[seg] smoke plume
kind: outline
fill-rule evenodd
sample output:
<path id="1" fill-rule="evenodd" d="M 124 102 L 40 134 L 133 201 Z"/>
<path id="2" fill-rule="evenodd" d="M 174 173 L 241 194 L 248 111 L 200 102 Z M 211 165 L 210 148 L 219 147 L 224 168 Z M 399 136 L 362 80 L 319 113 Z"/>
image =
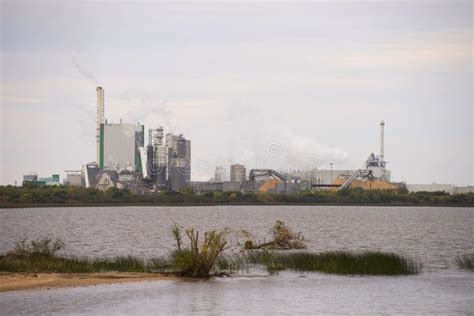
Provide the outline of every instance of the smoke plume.
<path id="1" fill-rule="evenodd" d="M 72 63 L 75 67 L 77 71 L 81 74 L 87 79 L 94 83 L 94 84 L 98 86 L 100 84 L 99 83 L 96 77 L 78 62 L 77 58 L 77 54 L 75 50 L 73 50 L 71 55 L 71 59 Z"/>

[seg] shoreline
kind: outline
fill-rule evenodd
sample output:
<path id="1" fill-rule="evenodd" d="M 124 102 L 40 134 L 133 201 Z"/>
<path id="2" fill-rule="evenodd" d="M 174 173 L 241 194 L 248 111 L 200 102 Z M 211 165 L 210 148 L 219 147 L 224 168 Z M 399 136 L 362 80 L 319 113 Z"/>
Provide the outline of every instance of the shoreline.
<path id="1" fill-rule="evenodd" d="M 424 204 L 402 203 L 236 203 L 234 204 L 218 203 L 169 203 L 158 204 L 148 203 L 88 203 L 47 203 L 43 204 L 1 204 L 0 209 L 34 208 L 61 207 L 114 207 L 112 206 L 121 207 L 131 206 L 142 207 L 185 207 L 208 206 L 357 206 L 390 207 L 450 207 L 454 208 L 461 207 L 474 207 L 474 204 Z"/>
<path id="2" fill-rule="evenodd" d="M 0 293 L 38 289 L 64 288 L 71 287 L 87 286 L 107 284 L 115 284 L 139 282 L 159 281 L 166 280 L 179 280 L 176 276 L 167 274 L 151 273 L 110 272 L 104 273 L 10 273 L 2 272 L 0 275 Z"/>

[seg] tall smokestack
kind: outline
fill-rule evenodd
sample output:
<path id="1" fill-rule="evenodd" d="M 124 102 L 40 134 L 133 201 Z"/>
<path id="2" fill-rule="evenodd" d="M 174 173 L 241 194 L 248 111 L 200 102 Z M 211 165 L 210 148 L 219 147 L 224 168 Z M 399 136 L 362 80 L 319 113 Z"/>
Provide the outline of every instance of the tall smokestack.
<path id="1" fill-rule="evenodd" d="M 100 86 L 96 88 L 97 104 L 97 111 L 96 124 L 97 122 L 96 131 L 97 153 L 97 159 L 96 163 L 100 165 L 101 165 L 101 134 L 100 129 L 101 131 L 101 126 L 104 122 L 104 89 Z"/>
<path id="2" fill-rule="evenodd" d="M 383 161 L 384 161 L 384 126 L 385 124 L 383 120 L 380 123 L 380 160 Z"/>

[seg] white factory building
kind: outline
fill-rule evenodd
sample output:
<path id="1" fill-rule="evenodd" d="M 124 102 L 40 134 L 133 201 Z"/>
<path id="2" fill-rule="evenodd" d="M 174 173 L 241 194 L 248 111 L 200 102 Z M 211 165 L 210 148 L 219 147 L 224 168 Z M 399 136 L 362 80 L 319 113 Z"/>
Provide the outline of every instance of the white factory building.
<path id="1" fill-rule="evenodd" d="M 143 146 L 143 142 L 144 126 L 136 124 L 127 124 L 123 123 L 113 124 L 105 123 L 101 125 L 101 151 L 99 163 L 101 169 L 114 170 L 119 171 L 125 169 L 132 171 L 139 169 L 140 164 L 139 159 L 138 148 Z"/>
<path id="2" fill-rule="evenodd" d="M 126 124 L 121 122 L 117 124 L 108 123 L 105 117 L 105 111 L 104 90 L 101 86 L 96 88 L 97 104 L 97 125 L 96 129 L 97 153 L 97 158 L 96 162 L 101 170 L 105 169 L 119 171 L 123 170 L 134 171 L 141 169 L 138 148 L 143 147 L 144 141 L 144 126 L 139 124 Z"/>

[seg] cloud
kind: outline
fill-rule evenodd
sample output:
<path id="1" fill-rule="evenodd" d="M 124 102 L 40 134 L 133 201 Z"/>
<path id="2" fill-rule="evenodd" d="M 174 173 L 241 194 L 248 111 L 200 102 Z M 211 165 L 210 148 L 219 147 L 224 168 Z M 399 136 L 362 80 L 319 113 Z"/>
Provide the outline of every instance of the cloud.
<path id="1" fill-rule="evenodd" d="M 2 96 L 1 99 L 1 103 L 4 104 L 12 104 L 17 105 L 22 104 L 27 105 L 40 103 L 44 101 L 44 99 L 40 98 L 25 97 L 11 96 Z"/>
<path id="2" fill-rule="evenodd" d="M 468 36 L 445 36 L 438 39 L 426 39 L 422 42 L 416 42 L 412 40 L 406 41 L 400 41 L 394 44 L 382 45 L 366 51 L 352 52 L 343 56 L 341 61 L 344 66 L 351 67 L 362 67 L 367 68 L 382 67 L 421 67 L 450 65 L 458 63 L 471 63 L 472 57 L 472 52 L 471 42 Z"/>

